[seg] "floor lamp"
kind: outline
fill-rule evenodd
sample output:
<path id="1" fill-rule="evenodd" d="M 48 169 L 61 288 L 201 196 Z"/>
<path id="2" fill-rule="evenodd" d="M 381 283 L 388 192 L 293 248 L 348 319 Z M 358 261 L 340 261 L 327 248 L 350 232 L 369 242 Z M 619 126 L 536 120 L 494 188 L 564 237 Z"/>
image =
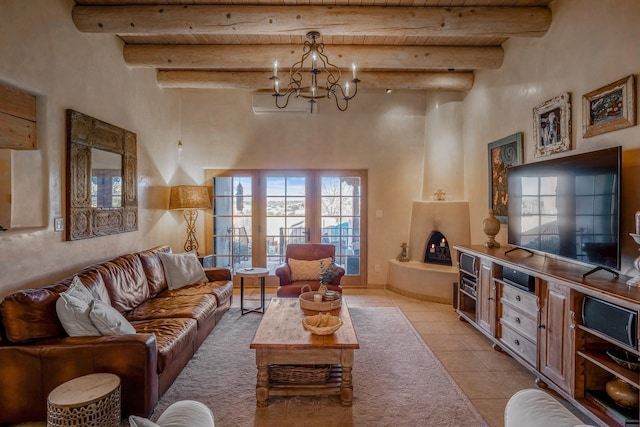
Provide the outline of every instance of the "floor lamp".
<path id="1" fill-rule="evenodd" d="M 180 185 L 171 188 L 169 210 L 184 210 L 184 216 L 187 223 L 187 238 L 184 247 L 186 252 L 197 251 L 199 246 L 195 235 L 196 225 L 196 220 L 198 216 L 198 209 L 209 209 L 212 207 L 211 200 L 207 187 L 203 186 L 194 186 Z"/>

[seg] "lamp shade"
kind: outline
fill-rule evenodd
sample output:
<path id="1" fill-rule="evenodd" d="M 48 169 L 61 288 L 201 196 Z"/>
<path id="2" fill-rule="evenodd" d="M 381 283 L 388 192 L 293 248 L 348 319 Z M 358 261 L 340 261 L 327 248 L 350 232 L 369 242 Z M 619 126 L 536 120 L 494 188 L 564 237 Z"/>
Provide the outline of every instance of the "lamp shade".
<path id="1" fill-rule="evenodd" d="M 176 209 L 208 209 L 212 207 L 208 189 L 204 186 L 193 186 L 182 185 L 178 186 L 171 187 L 169 209 L 173 210 Z"/>

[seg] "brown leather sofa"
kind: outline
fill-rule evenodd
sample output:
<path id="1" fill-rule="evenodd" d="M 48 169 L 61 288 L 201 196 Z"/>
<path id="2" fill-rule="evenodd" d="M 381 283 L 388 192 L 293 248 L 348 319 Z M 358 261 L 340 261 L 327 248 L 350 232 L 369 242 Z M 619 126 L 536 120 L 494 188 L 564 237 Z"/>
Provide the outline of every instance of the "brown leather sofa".
<path id="1" fill-rule="evenodd" d="M 123 418 L 130 415 L 149 416 L 160 397 L 169 387 L 232 303 L 233 285 L 230 271 L 226 269 L 204 269 L 209 281 L 172 290 L 168 289 L 163 267 L 158 252 L 171 252 L 167 245 L 140 252 L 128 254 L 85 268 L 71 277 L 45 287 L 17 291 L 5 297 L 0 304 L 0 424 L 45 420 L 47 396 L 55 387 L 73 378 L 92 373 L 107 372 L 118 375 L 121 379 L 122 411 Z M 66 290 L 76 274 L 85 286 L 121 313 L 135 328 L 136 334 L 113 336 L 93 336 L 69 337 L 57 317 L 56 302 L 60 294 Z"/>
<path id="2" fill-rule="evenodd" d="M 313 280 L 292 280 L 292 273 L 289 264 L 289 259 L 308 261 L 318 260 L 326 258 L 335 258 L 335 246 L 330 244 L 312 243 L 305 243 L 303 244 L 291 244 L 287 245 L 285 255 L 285 263 L 276 268 L 275 275 L 279 277 L 280 281 L 280 285 L 277 290 L 277 297 L 298 297 L 301 293 L 304 286 L 309 285 L 312 291 L 317 291 L 320 285 L 320 278 Z M 345 273 L 344 267 L 336 266 L 338 274 L 327 286 L 328 290 L 333 290 L 342 293 L 341 279 Z"/>

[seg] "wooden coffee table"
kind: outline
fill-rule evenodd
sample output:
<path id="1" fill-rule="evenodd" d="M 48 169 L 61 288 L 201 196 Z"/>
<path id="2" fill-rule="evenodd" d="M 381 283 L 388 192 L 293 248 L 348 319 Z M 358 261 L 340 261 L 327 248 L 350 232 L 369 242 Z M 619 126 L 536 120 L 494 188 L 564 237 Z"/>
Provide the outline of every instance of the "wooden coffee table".
<path id="1" fill-rule="evenodd" d="M 351 406 L 353 397 L 352 369 L 355 349 L 359 349 L 359 342 L 347 307 L 343 300 L 339 316 L 343 322 L 342 327 L 332 335 L 323 336 L 313 335 L 302 327 L 302 320 L 305 315 L 302 311 L 297 298 L 273 298 L 269 304 L 249 348 L 256 350 L 257 377 L 256 391 L 257 407 L 267 407 L 269 396 L 308 395 L 339 395 L 343 406 Z M 297 382 L 293 383 L 277 383 L 270 380 L 269 365 L 331 365 L 331 374 L 325 383 L 306 384 Z"/>

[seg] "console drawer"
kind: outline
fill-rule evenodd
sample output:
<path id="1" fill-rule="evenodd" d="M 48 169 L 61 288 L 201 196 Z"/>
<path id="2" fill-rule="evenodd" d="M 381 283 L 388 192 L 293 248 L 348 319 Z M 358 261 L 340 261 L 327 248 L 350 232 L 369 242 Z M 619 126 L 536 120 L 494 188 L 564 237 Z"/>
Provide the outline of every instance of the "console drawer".
<path id="1" fill-rule="evenodd" d="M 534 317 L 537 312 L 537 304 L 535 295 L 526 291 L 525 291 L 506 284 L 502 286 L 502 297 L 501 302 L 509 304 L 515 308 L 525 313 L 528 313 Z"/>
<path id="2" fill-rule="evenodd" d="M 505 304 L 506 305 L 502 305 L 502 312 L 501 321 L 505 322 L 514 330 L 527 337 L 532 341 L 535 341 L 537 334 L 537 321 L 529 315 L 514 309 Z"/>
<path id="3" fill-rule="evenodd" d="M 507 346 L 518 354 L 529 363 L 535 367 L 536 361 L 536 345 L 524 336 L 513 330 L 505 323 L 501 322 L 502 326 L 502 334 L 501 341 Z"/>

